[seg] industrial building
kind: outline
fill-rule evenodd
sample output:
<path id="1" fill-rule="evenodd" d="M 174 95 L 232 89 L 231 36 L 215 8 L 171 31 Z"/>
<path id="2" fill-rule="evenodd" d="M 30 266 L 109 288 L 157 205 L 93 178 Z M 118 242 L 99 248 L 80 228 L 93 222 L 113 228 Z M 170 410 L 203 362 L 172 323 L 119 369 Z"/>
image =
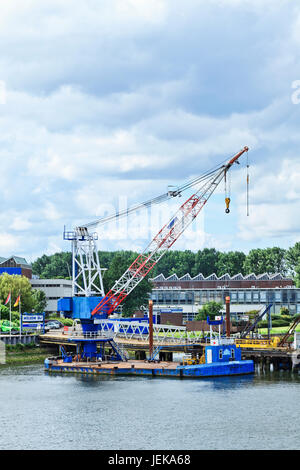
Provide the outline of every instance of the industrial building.
<path id="1" fill-rule="evenodd" d="M 45 311 L 46 314 L 58 313 L 58 300 L 64 297 L 70 297 L 72 294 L 72 280 L 58 279 L 42 279 L 33 278 L 31 281 L 32 288 L 44 291 L 46 296 L 47 304 Z"/>
<path id="2" fill-rule="evenodd" d="M 8 273 L 10 275 L 21 275 L 26 277 L 29 279 L 33 278 L 32 277 L 32 269 L 31 265 L 27 262 L 25 258 L 16 256 L 11 256 L 7 258 L 1 257 L 0 258 L 0 275 L 4 273 Z"/>
<path id="3" fill-rule="evenodd" d="M 290 278 L 284 278 L 280 273 L 274 274 L 269 274 L 265 273 L 260 275 L 250 274 L 246 276 L 239 274 L 232 276 L 228 274 L 218 277 L 214 274 L 205 278 L 201 273 L 192 278 L 189 273 L 179 278 L 174 274 L 166 278 L 161 274 L 152 279 L 153 289 L 151 297 L 157 312 L 182 313 L 184 321 L 193 320 L 201 308 L 203 304 L 212 301 L 220 302 L 225 305 L 225 296 L 229 294 L 231 301 L 231 312 L 232 316 L 238 318 L 246 314 L 248 311 L 260 309 L 262 305 L 273 302 L 272 313 L 279 313 L 281 307 L 287 307 L 291 315 L 300 313 L 300 289 L 295 287 L 293 280 Z"/>

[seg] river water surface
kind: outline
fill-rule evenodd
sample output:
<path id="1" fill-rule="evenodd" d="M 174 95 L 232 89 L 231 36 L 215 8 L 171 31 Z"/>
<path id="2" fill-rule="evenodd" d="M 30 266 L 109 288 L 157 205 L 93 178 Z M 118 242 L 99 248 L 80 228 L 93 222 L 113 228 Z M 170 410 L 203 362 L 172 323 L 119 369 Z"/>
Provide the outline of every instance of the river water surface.
<path id="1" fill-rule="evenodd" d="M 233 449 L 300 449 L 300 376 L 284 371 L 260 375 L 209 379 L 195 379 L 183 380 L 163 378 L 94 377 L 81 375 L 48 375 L 41 364 L 30 366 L 6 367 L 0 369 L 0 449 L 47 449 L 170 450 Z"/>

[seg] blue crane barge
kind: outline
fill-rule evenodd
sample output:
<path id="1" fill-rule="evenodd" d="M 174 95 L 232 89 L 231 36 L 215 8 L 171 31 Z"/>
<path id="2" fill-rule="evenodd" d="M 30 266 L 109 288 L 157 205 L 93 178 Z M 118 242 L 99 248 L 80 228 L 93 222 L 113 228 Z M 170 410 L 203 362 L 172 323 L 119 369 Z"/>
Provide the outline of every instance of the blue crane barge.
<path id="1" fill-rule="evenodd" d="M 101 374 L 106 373 L 146 374 L 185 377 L 194 377 L 243 374 L 253 372 L 253 361 L 242 361 L 240 349 L 233 342 L 230 338 L 219 338 L 216 343 L 207 346 L 201 363 L 195 364 L 165 363 L 157 363 L 150 358 L 150 362 L 146 363 L 129 362 L 125 352 L 121 351 L 108 331 L 101 330 L 99 326 L 102 320 L 108 318 L 156 265 L 199 214 L 223 179 L 225 179 L 229 170 L 249 148 L 245 147 L 227 162 L 227 163 L 207 172 L 199 178 L 173 192 L 163 195 L 162 199 L 178 196 L 186 189 L 195 185 L 200 185 L 194 194 L 186 200 L 152 240 L 146 248 L 115 283 L 108 293 L 104 294 L 100 265 L 95 242 L 98 236 L 89 233 L 88 226 L 78 227 L 72 232 L 64 232 L 64 238 L 73 242 L 73 297 L 61 300 L 59 310 L 67 312 L 75 319 L 81 320 L 81 333 L 75 337 L 70 337 L 70 341 L 76 344 L 77 354 L 74 358 L 63 351 L 60 359 L 52 358 L 46 359 L 45 366 L 47 370 L 72 372 L 81 371 Z M 105 358 L 105 344 L 110 346 L 113 352 L 110 358 Z M 230 213 L 228 197 L 226 201 L 226 213 Z M 156 198 L 150 203 L 158 203 L 161 198 Z M 96 283 L 96 278 L 100 278 L 100 285 Z"/>
<path id="2" fill-rule="evenodd" d="M 204 354 L 198 359 L 192 359 L 187 361 L 175 362 L 158 361 L 154 359 L 155 353 L 146 361 L 129 360 L 128 354 L 114 341 L 114 336 L 110 328 L 94 335 L 85 333 L 72 336 L 69 340 L 77 345 L 76 355 L 69 354 L 61 347 L 61 357 L 50 357 L 45 360 L 45 368 L 48 372 L 77 373 L 85 373 L 99 375 L 128 375 L 188 378 L 198 378 L 243 375 L 254 373 L 254 364 L 252 360 L 242 360 L 240 347 L 236 346 L 233 339 L 222 337 L 219 328 L 219 335 L 216 339 L 210 332 L 210 342 L 205 347 Z M 224 319 L 212 321 L 207 318 L 208 325 L 222 325 Z M 105 356 L 105 350 L 108 346 L 113 353 L 109 356 Z M 153 350 L 150 344 L 150 351 Z"/>

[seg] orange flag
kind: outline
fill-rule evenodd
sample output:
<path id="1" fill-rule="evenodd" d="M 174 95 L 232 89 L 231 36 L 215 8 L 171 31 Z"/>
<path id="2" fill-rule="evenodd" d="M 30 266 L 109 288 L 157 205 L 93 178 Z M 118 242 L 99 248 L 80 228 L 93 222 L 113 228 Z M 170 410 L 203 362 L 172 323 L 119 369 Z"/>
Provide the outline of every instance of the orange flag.
<path id="1" fill-rule="evenodd" d="M 19 305 L 20 299 L 20 295 L 19 295 L 16 300 L 14 306 L 15 307 L 17 307 Z"/>

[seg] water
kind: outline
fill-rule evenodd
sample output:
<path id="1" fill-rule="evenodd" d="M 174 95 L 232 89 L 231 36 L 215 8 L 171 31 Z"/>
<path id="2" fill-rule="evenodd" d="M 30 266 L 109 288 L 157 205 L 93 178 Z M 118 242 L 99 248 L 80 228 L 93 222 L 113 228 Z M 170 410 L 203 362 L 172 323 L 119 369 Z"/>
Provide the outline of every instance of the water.
<path id="1" fill-rule="evenodd" d="M 193 380 L 184 380 L 161 378 L 108 378 L 74 375 L 47 375 L 40 364 L 0 369 L 0 449 L 47 449 L 178 450 L 214 449 L 300 449 L 300 417 L 299 408 L 300 376 L 286 371 L 264 375 Z"/>

